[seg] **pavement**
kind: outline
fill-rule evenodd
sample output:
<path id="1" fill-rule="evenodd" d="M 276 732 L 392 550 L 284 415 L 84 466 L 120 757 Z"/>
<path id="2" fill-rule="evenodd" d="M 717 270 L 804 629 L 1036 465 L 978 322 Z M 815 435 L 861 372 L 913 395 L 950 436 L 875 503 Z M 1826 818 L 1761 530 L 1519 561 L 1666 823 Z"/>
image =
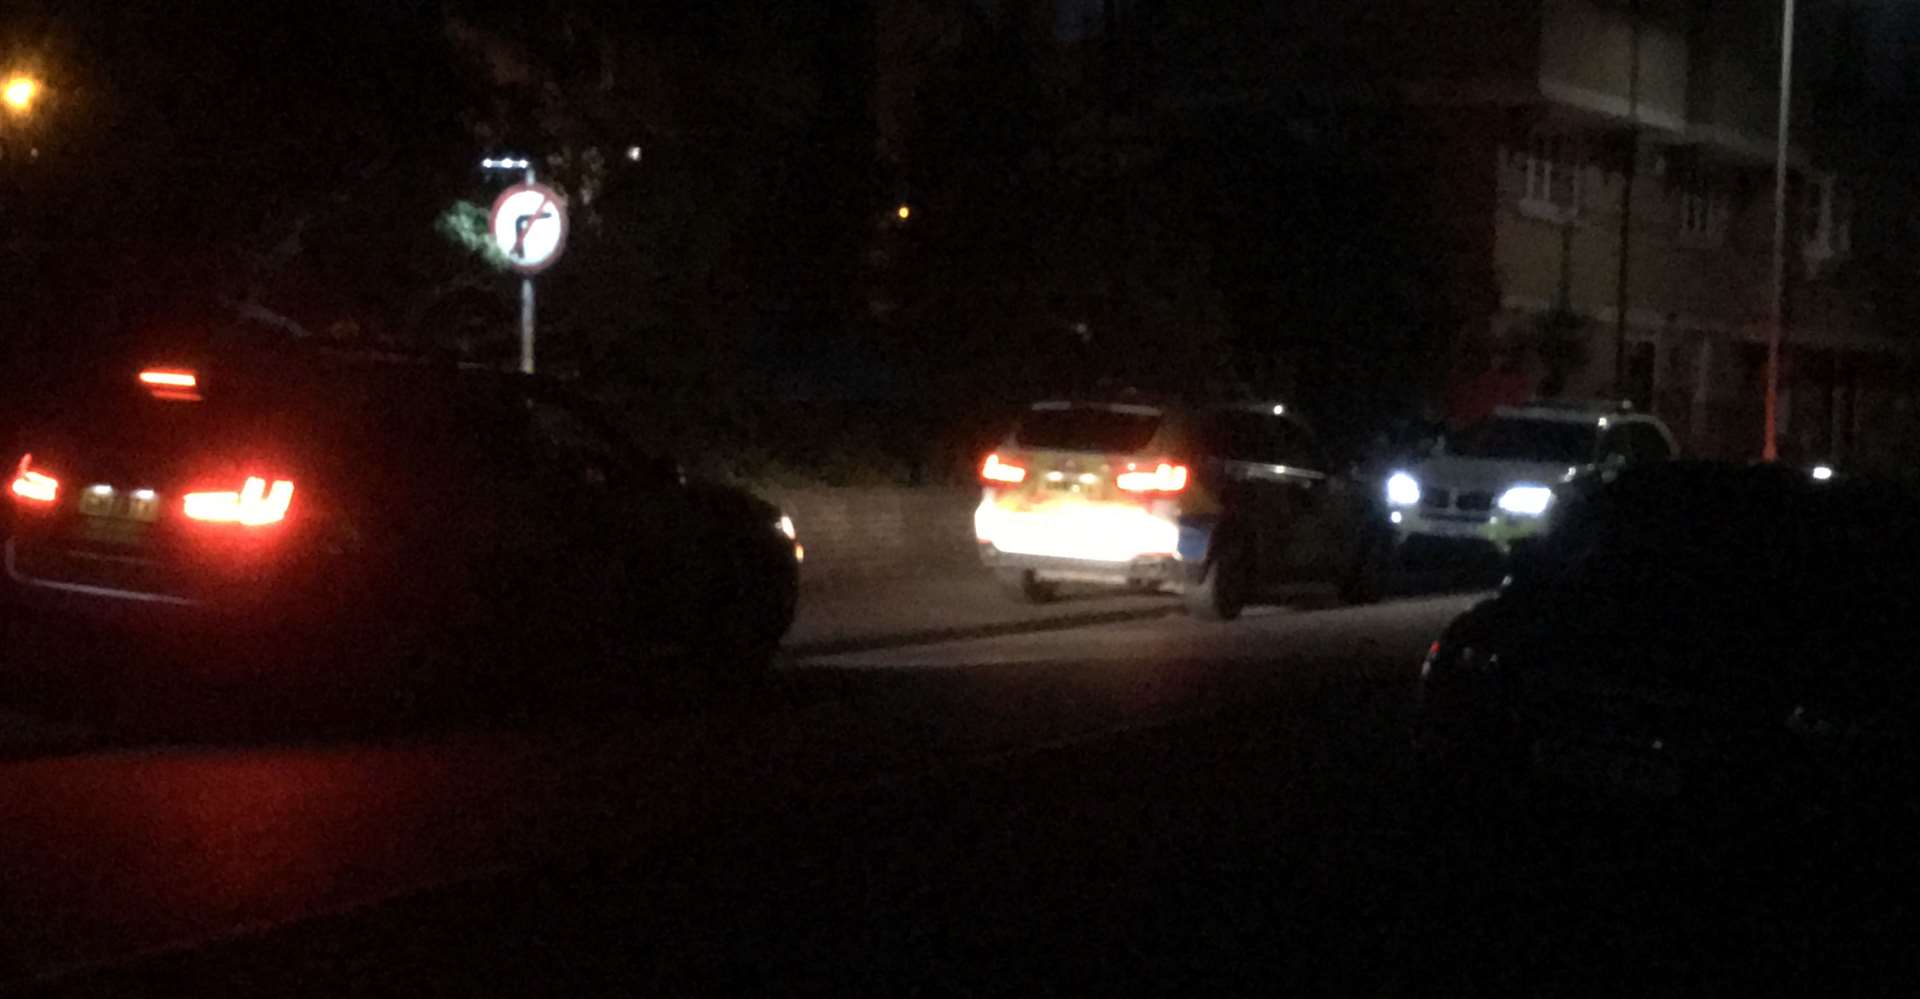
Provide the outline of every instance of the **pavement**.
<path id="1" fill-rule="evenodd" d="M 801 657 L 838 652 L 1155 617 L 1180 612 L 1178 598 L 1161 594 L 1141 594 L 1096 587 L 1065 587 L 1057 601 L 1037 605 L 1020 602 L 1001 590 L 990 573 L 980 570 L 930 576 L 875 580 L 807 590 L 801 596 L 797 617 L 785 645 L 790 654 Z"/>
<path id="2" fill-rule="evenodd" d="M 798 659 L 903 646 L 1049 631 L 1156 618 L 1185 613 L 1178 596 L 1164 593 L 1144 593 L 1094 585 L 1063 585 L 1056 600 L 1043 604 L 1028 604 L 1002 591 L 990 572 L 980 569 L 931 575 L 866 580 L 804 590 L 795 622 L 784 645 L 789 655 Z M 1481 590 L 1491 581 L 1483 571 L 1440 568 L 1401 573 L 1389 590 L 1401 596 Z M 1334 603 L 1332 587 L 1309 584 L 1271 595 L 1281 606 L 1324 607 Z"/>

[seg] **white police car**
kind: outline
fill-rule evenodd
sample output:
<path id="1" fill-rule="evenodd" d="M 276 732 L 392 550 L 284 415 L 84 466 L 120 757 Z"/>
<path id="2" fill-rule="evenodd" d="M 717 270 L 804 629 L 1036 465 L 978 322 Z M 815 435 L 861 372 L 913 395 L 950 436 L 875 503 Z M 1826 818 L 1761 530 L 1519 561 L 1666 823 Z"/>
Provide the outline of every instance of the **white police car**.
<path id="1" fill-rule="evenodd" d="M 1514 540 L 1543 530 L 1555 500 L 1555 488 L 1587 473 L 1610 475 L 1626 465 L 1670 459 L 1677 451 L 1675 438 L 1663 422 L 1624 403 L 1555 401 L 1500 408 L 1488 421 L 1442 441 L 1429 458 L 1389 474 L 1385 486 L 1389 518 L 1403 544 L 1417 540 L 1485 543 L 1504 555 Z"/>

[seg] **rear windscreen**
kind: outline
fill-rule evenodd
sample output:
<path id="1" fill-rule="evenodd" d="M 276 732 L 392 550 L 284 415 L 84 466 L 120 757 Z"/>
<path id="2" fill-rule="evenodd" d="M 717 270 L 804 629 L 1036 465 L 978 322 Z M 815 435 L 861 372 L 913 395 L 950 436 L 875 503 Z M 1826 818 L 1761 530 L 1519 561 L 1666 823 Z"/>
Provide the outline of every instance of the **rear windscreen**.
<path id="1" fill-rule="evenodd" d="M 1025 448 L 1106 453 L 1127 453 L 1143 449 L 1159 429 L 1163 418 L 1158 412 L 1137 410 L 1125 411 L 1086 407 L 1066 409 L 1031 410 L 1024 416 L 1016 433 L 1016 443 Z"/>
<path id="2" fill-rule="evenodd" d="M 199 371 L 198 401 L 161 399 L 123 370 L 95 374 L 61 385 L 26 423 L 22 445 L 77 460 L 112 455 L 148 462 L 250 452 L 279 455 L 332 465 L 378 460 L 383 467 L 415 468 L 455 461 L 476 461 L 502 449 L 513 428 L 499 424 L 513 415 L 488 393 L 485 386 L 432 369 L 405 366 L 233 365 Z"/>

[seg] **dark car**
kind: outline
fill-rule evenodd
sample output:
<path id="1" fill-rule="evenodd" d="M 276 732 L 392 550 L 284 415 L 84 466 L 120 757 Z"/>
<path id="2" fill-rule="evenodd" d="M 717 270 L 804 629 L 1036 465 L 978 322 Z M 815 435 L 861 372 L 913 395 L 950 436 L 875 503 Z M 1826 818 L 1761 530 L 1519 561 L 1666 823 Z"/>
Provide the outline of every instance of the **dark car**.
<path id="1" fill-rule="evenodd" d="M 1888 484 L 1844 477 L 1817 477 L 1795 468 L 1684 462 L 1630 469 L 1612 483 L 1569 494 L 1553 534 L 1521 547 L 1502 591 L 1455 620 L 1435 644 L 1423 668 L 1419 748 L 1429 786 L 1474 801 L 1490 790 L 1506 801 L 1518 790 L 1540 800 L 1671 806 L 1697 816 L 1748 816 L 1776 809 L 1896 812 L 1913 807 L 1920 680 L 1912 659 L 1920 634 L 1920 523 L 1912 494 Z"/>
<path id="2" fill-rule="evenodd" d="M 1187 404 L 1137 399 L 1035 403 L 980 470 L 985 490 L 974 521 L 983 558 L 1023 600 L 1046 601 L 1063 582 L 1163 587 L 1184 593 L 1191 613 L 1204 618 L 1227 621 L 1274 586 L 1287 583 L 1332 583 L 1350 602 L 1377 599 L 1392 549 L 1376 489 L 1357 483 L 1331 464 L 1308 426 L 1279 403 Z"/>
<path id="3" fill-rule="evenodd" d="M 594 664 L 624 664 L 641 650 L 696 651 L 719 669 L 763 666 L 792 620 L 797 594 L 797 548 L 780 510 L 739 490 L 684 481 L 676 463 L 638 454 L 586 403 L 552 382 L 400 357 L 292 348 L 189 357 L 162 355 L 98 364 L 37 399 L 10 462 L 10 528 L 4 542 L 8 669 L 68 674 L 81 652 L 97 652 L 91 667 L 143 682 L 198 677 L 303 680 L 305 670 L 394 683 L 425 662 L 447 666 L 458 676 L 516 667 L 536 684 Z"/>

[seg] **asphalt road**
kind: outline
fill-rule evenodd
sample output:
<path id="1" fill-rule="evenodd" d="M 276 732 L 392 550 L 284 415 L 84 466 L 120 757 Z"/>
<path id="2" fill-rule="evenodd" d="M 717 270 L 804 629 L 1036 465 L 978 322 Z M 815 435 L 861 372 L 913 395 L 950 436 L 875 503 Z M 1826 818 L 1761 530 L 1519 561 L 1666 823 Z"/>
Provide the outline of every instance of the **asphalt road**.
<path id="1" fill-rule="evenodd" d="M 749 694 L 570 708 L 520 719 L 287 742 L 107 744 L 89 732 L 14 726 L 0 778 L 0 979 L 48 995 L 679 994 L 716 992 L 904 995 L 1153 993 L 1523 994 L 1715 990 L 1818 981 L 1834 967 L 1895 968 L 1905 924 L 1801 919 L 1815 899 L 1778 856 L 1669 848 L 1657 830 L 1476 828 L 1437 837 L 1417 807 L 1406 743 L 1418 659 L 1441 624 L 1472 598 L 1448 595 L 1324 612 L 1273 608 L 1226 627 L 1175 617 L 829 657 L 793 665 Z"/>

